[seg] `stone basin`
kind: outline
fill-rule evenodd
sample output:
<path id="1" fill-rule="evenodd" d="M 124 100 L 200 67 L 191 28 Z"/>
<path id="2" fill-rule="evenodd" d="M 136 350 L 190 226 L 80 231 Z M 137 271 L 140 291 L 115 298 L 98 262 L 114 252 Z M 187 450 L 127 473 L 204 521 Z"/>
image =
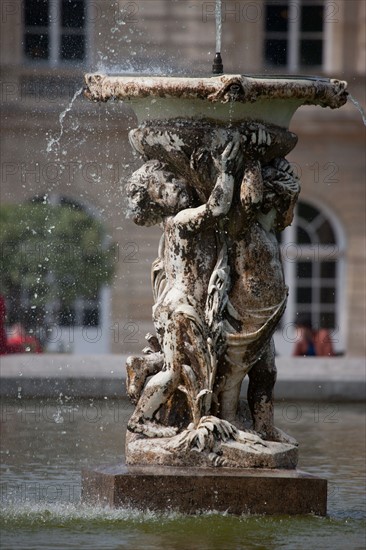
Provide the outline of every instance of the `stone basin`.
<path id="1" fill-rule="evenodd" d="M 139 124 L 147 120 L 156 120 L 176 118 L 200 119 L 205 118 L 228 124 L 248 120 L 254 120 L 277 125 L 287 129 L 295 111 L 302 105 L 319 105 L 323 107 L 338 108 L 346 103 L 348 95 L 346 82 L 335 79 L 311 77 L 247 76 L 238 74 L 199 78 L 154 76 L 118 76 L 95 73 L 85 75 L 86 88 L 85 96 L 94 101 L 122 100 L 130 103 L 138 118 Z"/>
<path id="2" fill-rule="evenodd" d="M 164 163 L 171 171 L 176 171 L 194 187 L 202 201 L 207 200 L 212 190 L 213 175 L 210 171 L 209 157 L 221 154 L 229 139 L 242 141 L 244 154 L 263 163 L 268 163 L 278 157 L 285 157 L 296 145 L 298 137 L 287 129 L 296 110 L 303 105 L 319 105 L 323 107 L 338 108 L 347 102 L 346 82 L 333 79 L 297 77 L 281 77 L 230 75 L 200 78 L 141 76 L 136 75 L 124 76 L 97 74 L 86 74 L 85 79 L 86 85 L 85 96 L 92 101 L 122 100 L 131 106 L 137 115 L 139 126 L 130 132 L 131 145 L 146 159 L 154 159 Z M 258 135 L 263 139 L 261 144 Z"/>

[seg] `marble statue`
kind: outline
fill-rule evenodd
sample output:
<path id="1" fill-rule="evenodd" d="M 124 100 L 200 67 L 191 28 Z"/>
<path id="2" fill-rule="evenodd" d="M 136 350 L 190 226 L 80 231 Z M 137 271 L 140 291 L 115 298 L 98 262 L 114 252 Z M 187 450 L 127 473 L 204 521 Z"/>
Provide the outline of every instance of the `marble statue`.
<path id="1" fill-rule="evenodd" d="M 171 142 L 170 149 L 179 152 L 184 141 L 171 131 L 158 132 L 138 129 L 131 132 L 131 141 L 137 150 L 149 159 L 130 179 L 127 190 L 133 220 L 140 225 L 162 224 L 163 234 L 159 256 L 153 266 L 154 297 L 153 318 L 157 337 L 147 336 L 152 345 L 143 357 L 130 357 L 127 362 L 127 390 L 136 407 L 128 425 L 128 431 L 140 435 L 140 439 L 128 438 L 127 461 L 141 460 L 141 444 L 165 450 L 185 445 L 190 450 L 197 448 L 213 463 L 240 467 L 248 463 L 258 465 L 263 455 L 268 465 L 268 455 L 288 455 L 284 462 L 293 465 L 296 460 L 296 442 L 273 425 L 273 389 L 276 374 L 272 336 L 286 305 L 287 292 L 275 233 L 291 223 L 300 186 L 288 162 L 282 157 L 270 158 L 274 142 L 278 151 L 297 141 L 288 132 L 258 123 L 251 123 L 224 133 L 220 128 L 215 147 L 191 149 L 189 162 L 191 170 L 196 169 L 194 185 L 190 184 L 187 173 L 175 170 L 166 158 L 150 159 L 156 141 Z M 239 399 L 242 379 L 249 374 L 248 402 L 251 419 L 246 421 L 240 413 Z M 236 455 L 222 452 L 222 442 L 236 444 Z M 181 463 L 186 464 L 196 460 L 197 454 L 188 453 Z M 177 455 L 173 459 L 162 462 L 177 464 Z"/>
<path id="2" fill-rule="evenodd" d="M 162 233 L 158 255 L 152 266 L 154 334 L 147 334 L 148 345 L 140 356 L 133 356 L 127 359 L 127 391 L 136 408 L 129 421 L 126 442 L 126 465 L 209 466 L 227 466 L 231 468 L 296 468 L 298 449 L 297 442 L 274 425 L 273 398 L 276 372 L 273 336 L 286 306 L 288 290 L 285 283 L 276 234 L 291 224 L 300 188 L 299 181 L 285 158 L 297 144 L 297 136 L 288 129 L 293 114 L 304 105 L 338 108 L 347 103 L 347 82 L 328 78 L 232 75 L 225 74 L 208 78 L 129 76 L 87 74 L 85 95 L 92 101 L 121 100 L 132 106 L 139 122 L 129 135 L 131 144 L 145 164 L 130 177 L 127 187 L 131 216 L 137 224 L 145 226 L 161 225 Z M 242 382 L 247 375 L 249 380 L 247 403 L 240 399 Z"/>

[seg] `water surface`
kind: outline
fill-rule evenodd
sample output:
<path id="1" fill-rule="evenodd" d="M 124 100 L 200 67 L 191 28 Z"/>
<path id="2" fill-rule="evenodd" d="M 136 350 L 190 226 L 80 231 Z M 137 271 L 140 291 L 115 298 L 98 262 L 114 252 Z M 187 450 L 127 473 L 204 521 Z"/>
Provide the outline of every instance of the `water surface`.
<path id="1" fill-rule="evenodd" d="M 221 514 L 209 513 L 196 517 L 189 517 L 170 512 L 163 514 L 126 509 L 118 510 L 98 509 L 80 504 L 80 472 L 82 468 L 105 463 L 117 463 L 123 455 L 125 426 L 132 409 L 124 401 L 94 400 L 72 402 L 63 397 L 58 400 L 16 400 L 3 402 L 1 423 L 2 519 L 1 548 L 7 549 L 132 549 L 214 550 L 223 549 L 344 549 L 361 549 L 365 547 L 365 411 L 363 405 L 295 403 L 279 403 L 276 410 L 276 424 L 301 441 L 299 468 L 329 479 L 328 517 L 322 518 L 312 516 L 296 517 L 283 516 L 273 517 L 250 516 L 232 517 Z"/>

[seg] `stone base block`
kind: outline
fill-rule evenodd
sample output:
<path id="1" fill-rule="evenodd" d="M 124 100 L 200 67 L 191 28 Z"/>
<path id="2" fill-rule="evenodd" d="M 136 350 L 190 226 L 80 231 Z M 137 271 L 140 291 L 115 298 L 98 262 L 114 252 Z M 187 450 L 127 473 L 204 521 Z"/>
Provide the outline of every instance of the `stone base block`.
<path id="1" fill-rule="evenodd" d="M 82 472 L 82 502 L 109 506 L 114 508 L 129 507 L 159 511 L 175 510 L 187 514 L 198 514 L 205 511 L 227 512 L 236 515 L 247 514 L 307 514 L 326 515 L 327 495 L 327 481 L 298 470 L 229 469 L 225 468 L 185 468 L 150 466 L 128 466 L 123 464 L 115 466 L 104 466 Z"/>

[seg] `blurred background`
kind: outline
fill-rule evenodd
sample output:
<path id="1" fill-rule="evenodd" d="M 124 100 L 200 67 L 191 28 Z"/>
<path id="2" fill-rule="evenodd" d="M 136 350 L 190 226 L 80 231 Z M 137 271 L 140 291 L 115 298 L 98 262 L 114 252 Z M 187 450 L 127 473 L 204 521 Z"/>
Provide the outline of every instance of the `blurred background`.
<path id="1" fill-rule="evenodd" d="M 82 97 L 83 73 L 92 71 L 209 76 L 215 51 L 215 2 L 196 0 L 1 0 L 1 277 L 0 293 L 4 296 L 7 313 L 6 324 L 9 336 L 17 322 L 40 341 L 44 350 L 73 353 L 131 353 L 143 349 L 145 332 L 152 331 L 150 265 L 156 256 L 160 232 L 158 228 L 138 228 L 126 217 L 125 184 L 130 174 L 141 164 L 128 143 L 128 132 L 137 122 L 129 106 L 121 103 L 92 104 Z M 277 354 L 290 355 L 297 340 L 293 322 L 300 313 L 310 316 L 314 329 L 327 328 L 336 353 L 363 357 L 365 351 L 365 130 L 360 113 L 351 102 L 336 112 L 318 107 L 303 107 L 295 116 L 289 128 L 299 136 L 298 145 L 288 157 L 302 181 L 302 191 L 294 223 L 280 236 L 284 269 L 290 292 L 288 306 L 276 336 Z M 350 94 L 365 106 L 366 38 L 366 3 L 362 0 L 223 0 L 223 35 L 222 54 L 226 73 L 316 75 L 348 80 Z"/>

